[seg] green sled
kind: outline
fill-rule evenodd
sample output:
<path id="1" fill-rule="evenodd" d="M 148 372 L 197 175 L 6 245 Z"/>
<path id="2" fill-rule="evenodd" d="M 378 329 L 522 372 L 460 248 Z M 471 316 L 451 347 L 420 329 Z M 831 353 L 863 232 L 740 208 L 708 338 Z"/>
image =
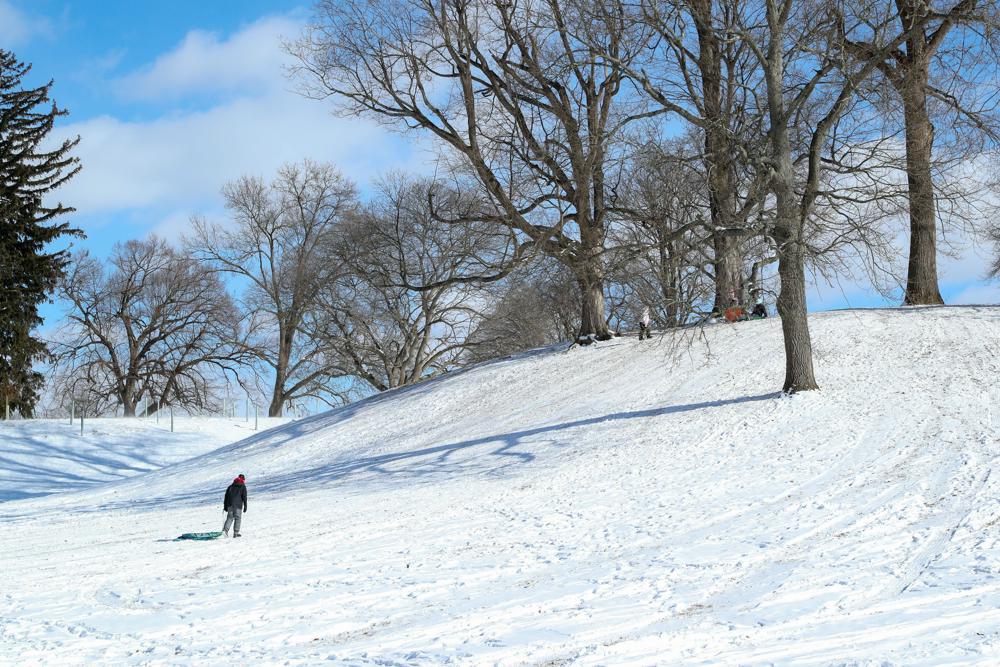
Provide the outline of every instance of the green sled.
<path id="1" fill-rule="evenodd" d="M 219 538 L 223 534 L 220 530 L 216 532 L 186 533 L 181 535 L 173 541 L 188 540 L 195 540 L 199 541 L 212 540 Z"/>

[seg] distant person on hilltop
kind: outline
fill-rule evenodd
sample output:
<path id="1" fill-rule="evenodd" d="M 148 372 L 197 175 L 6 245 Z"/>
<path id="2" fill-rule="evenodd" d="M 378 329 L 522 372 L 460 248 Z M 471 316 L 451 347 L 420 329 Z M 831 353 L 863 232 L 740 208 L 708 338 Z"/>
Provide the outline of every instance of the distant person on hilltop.
<path id="1" fill-rule="evenodd" d="M 767 310 L 763 302 L 758 301 L 754 307 L 751 313 L 751 317 L 754 319 L 762 319 L 768 317 Z"/>
<path id="2" fill-rule="evenodd" d="M 245 478 L 243 474 L 239 474 L 228 487 L 225 493 L 224 500 L 224 510 L 228 513 L 224 525 L 223 533 L 228 537 L 231 524 L 234 529 L 233 538 L 241 537 L 240 531 L 242 514 L 247 511 L 247 492 L 245 484 Z"/>
<path id="3" fill-rule="evenodd" d="M 651 320 L 649 307 L 645 306 L 642 311 L 639 323 L 639 340 L 641 341 L 644 337 L 647 339 L 651 338 L 649 329 Z"/>

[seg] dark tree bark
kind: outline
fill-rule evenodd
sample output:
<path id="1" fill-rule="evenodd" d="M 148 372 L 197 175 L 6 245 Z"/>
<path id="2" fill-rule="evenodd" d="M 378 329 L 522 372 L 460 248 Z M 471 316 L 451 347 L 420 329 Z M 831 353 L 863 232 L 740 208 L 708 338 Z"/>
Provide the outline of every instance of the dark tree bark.
<path id="1" fill-rule="evenodd" d="M 605 340 L 610 336 L 605 314 L 605 301 L 602 277 L 595 274 L 578 280 L 583 299 L 582 308 L 582 317 L 578 339 L 582 343 L 590 342 L 591 336 L 600 340 Z"/>
<path id="2" fill-rule="evenodd" d="M 805 283 L 805 258 L 801 242 L 792 239 L 788 234 L 794 235 L 794 230 L 789 230 L 787 225 L 780 224 L 775 227 L 776 242 L 785 250 L 779 253 L 778 270 L 781 286 L 776 305 L 781 318 L 785 353 L 785 375 L 782 390 L 787 393 L 818 389 L 813 366 L 811 339 L 808 323 Z"/>
<path id="3" fill-rule="evenodd" d="M 704 158 L 710 202 L 710 212 L 713 231 L 715 292 L 713 312 L 721 313 L 731 305 L 743 306 L 741 235 L 737 233 L 735 215 L 736 204 L 735 181 L 733 170 L 733 147 L 729 137 L 728 116 L 723 102 L 722 73 L 722 48 L 719 35 L 714 26 L 714 0 L 688 0 L 687 4 L 695 25 L 698 39 L 698 68 L 701 79 L 702 108 L 704 143 Z"/>
<path id="4" fill-rule="evenodd" d="M 781 318 L 785 353 L 785 375 L 782 390 L 787 393 L 818 389 L 813 367 L 811 340 L 809 331 L 805 291 L 805 255 L 802 240 L 804 217 L 801 203 L 796 192 L 791 143 L 788 130 L 789 115 L 784 101 L 785 67 L 783 50 L 785 25 L 776 0 L 768 0 L 769 45 L 764 65 L 767 88 L 767 101 L 771 127 L 769 132 L 771 155 L 773 167 L 772 188 L 776 200 L 774 229 L 773 233 L 778 249 L 778 269 L 781 285 L 776 307 Z"/>
<path id="5" fill-rule="evenodd" d="M 924 29 L 914 27 L 918 21 L 926 20 L 927 6 L 924 0 L 896 0 L 902 29 L 911 32 L 905 43 L 906 54 L 896 58 L 896 64 L 884 66 L 891 71 L 888 78 L 903 99 L 907 174 L 909 193 L 910 241 L 907 282 L 903 303 L 909 305 L 938 305 L 944 303 L 939 291 L 936 262 L 937 238 L 935 195 L 931 168 L 933 156 L 934 128 L 927 109 L 930 62 L 953 24 L 953 19 L 976 7 L 976 0 L 964 0 L 953 7 L 937 30 L 928 35 Z"/>
<path id="6" fill-rule="evenodd" d="M 928 76 L 927 67 L 927 62 L 911 65 L 900 92 L 903 98 L 905 126 L 906 163 L 909 197 L 910 239 L 907 279 L 904 303 L 908 305 L 936 305 L 944 303 L 939 291 L 936 261 L 937 249 L 936 213 L 934 187 L 931 168 L 934 136 L 934 129 L 927 110 L 926 87 Z"/>

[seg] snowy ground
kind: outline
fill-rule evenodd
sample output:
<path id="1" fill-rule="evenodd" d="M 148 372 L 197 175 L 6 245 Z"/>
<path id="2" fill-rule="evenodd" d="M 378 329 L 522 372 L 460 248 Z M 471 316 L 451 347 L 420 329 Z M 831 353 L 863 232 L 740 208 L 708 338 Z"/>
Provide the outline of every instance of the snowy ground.
<path id="1" fill-rule="evenodd" d="M 61 420 L 32 420 L 0 422 L 0 502 L 75 490 L 104 482 L 146 473 L 209 452 L 253 434 L 255 425 L 253 420 L 176 416 L 172 433 L 168 415 L 158 419 L 84 419 L 82 435 L 79 420 L 70 425 L 68 418 Z M 256 424 L 261 430 L 288 423 L 288 419 L 260 418 Z"/>
<path id="2" fill-rule="evenodd" d="M 828 312 L 811 318 L 820 391 L 788 398 L 776 394 L 784 368 L 777 320 L 714 326 L 672 362 L 666 340 L 619 339 L 599 345 L 496 362 L 269 431 L 149 475 L 103 484 L 78 492 L 0 503 L 0 664 L 224 664 L 469 665 L 761 665 L 1000 665 L 1000 469 L 1000 307 Z M 189 543 L 168 541 L 181 532 L 222 528 L 221 493 L 236 471 L 247 474 L 250 497 L 241 540 Z"/>

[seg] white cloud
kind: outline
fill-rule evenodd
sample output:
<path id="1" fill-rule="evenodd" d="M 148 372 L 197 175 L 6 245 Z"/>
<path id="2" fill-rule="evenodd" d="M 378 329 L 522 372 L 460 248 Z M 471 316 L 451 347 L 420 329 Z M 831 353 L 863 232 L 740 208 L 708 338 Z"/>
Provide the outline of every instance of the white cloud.
<path id="1" fill-rule="evenodd" d="M 281 51 L 281 39 L 295 38 L 304 24 L 285 17 L 265 17 L 224 39 L 215 33 L 198 30 L 190 31 L 174 50 L 159 57 L 152 64 L 117 80 L 115 86 L 118 93 L 127 98 L 149 100 L 168 100 L 194 94 L 214 94 L 238 92 L 259 92 L 262 88 L 271 89 L 283 86 L 283 67 L 290 59 Z"/>
<path id="2" fill-rule="evenodd" d="M 332 117 L 324 105 L 283 91 L 260 98 L 241 98 L 204 111 L 140 122 L 129 122 L 106 116 L 62 127 L 60 136 L 81 135 L 81 142 L 77 151 L 84 168 L 79 176 L 59 190 L 59 198 L 86 214 L 152 206 L 189 207 L 196 209 L 217 198 L 222 184 L 245 173 L 270 177 L 281 164 L 307 158 L 333 162 L 350 178 L 363 182 L 405 158 L 408 144 L 371 122 Z"/>
<path id="3" fill-rule="evenodd" d="M 165 240 L 173 244 L 179 244 L 190 231 L 190 220 L 193 214 L 192 210 L 173 210 L 158 223 L 149 229 L 149 233 Z"/>
<path id="4" fill-rule="evenodd" d="M 84 171 L 58 191 L 58 199 L 77 208 L 84 228 L 110 223 L 124 225 L 115 214 L 128 210 L 130 219 L 146 217 L 150 229 L 167 215 L 170 221 L 157 228 L 172 237 L 182 225 L 178 211 L 201 212 L 220 209 L 222 184 L 246 173 L 270 178 L 282 164 L 307 158 L 335 163 L 345 175 L 363 185 L 390 168 L 421 169 L 411 141 L 365 119 L 333 117 L 330 106 L 292 93 L 280 65 L 279 35 L 293 36 L 299 25 L 289 19 L 269 18 L 255 23 L 224 40 L 200 31 L 189 33 L 176 49 L 156 59 L 153 64 L 118 81 L 136 94 L 177 98 L 213 91 L 224 95 L 212 105 L 197 111 L 179 111 L 168 103 L 159 117 L 141 121 L 102 116 L 59 127 L 57 138 L 81 135 L 78 151 Z M 128 225 L 127 236 L 139 236 L 149 230 Z"/>
<path id="5" fill-rule="evenodd" d="M 15 6 L 8 0 L 0 0 L 0 45 L 11 47 L 19 45 L 40 34 L 48 34 L 51 30 L 51 26 L 46 18 L 30 14 Z"/>

